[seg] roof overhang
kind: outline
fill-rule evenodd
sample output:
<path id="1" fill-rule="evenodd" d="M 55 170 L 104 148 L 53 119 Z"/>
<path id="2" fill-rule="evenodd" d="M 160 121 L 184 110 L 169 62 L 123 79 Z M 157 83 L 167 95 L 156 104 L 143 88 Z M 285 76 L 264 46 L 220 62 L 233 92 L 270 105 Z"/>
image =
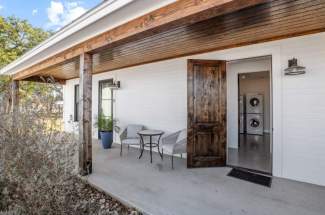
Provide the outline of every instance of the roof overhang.
<path id="1" fill-rule="evenodd" d="M 202 1 L 184 0 L 155 0 L 151 1 L 133 0 L 112 0 L 104 2 L 63 29 L 46 41 L 17 60 L 0 71 L 2 73 L 14 75 L 14 79 L 19 80 L 25 79 L 34 76 L 40 71 L 74 58 L 83 53 L 90 52 L 95 52 L 114 43 L 146 33 L 148 35 L 164 30 L 194 23 L 214 17 L 225 14 L 266 2 L 269 0 L 206 0 Z"/>
<path id="2" fill-rule="evenodd" d="M 102 33 L 125 23 L 137 17 L 176 1 L 176 0 L 145 1 L 140 0 L 108 0 L 103 2 L 66 26 L 61 29 L 49 38 L 19 58 L 0 70 L 0 74 L 7 74 L 12 75 L 43 61 L 50 57 L 98 35 Z M 128 16 L 125 16 L 125 11 L 129 11 Z"/>

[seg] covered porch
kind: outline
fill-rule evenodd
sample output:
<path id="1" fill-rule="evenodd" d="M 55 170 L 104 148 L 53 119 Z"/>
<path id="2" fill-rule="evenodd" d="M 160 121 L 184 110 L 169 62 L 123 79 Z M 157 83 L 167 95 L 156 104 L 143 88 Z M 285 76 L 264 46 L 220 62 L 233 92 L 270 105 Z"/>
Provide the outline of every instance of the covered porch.
<path id="1" fill-rule="evenodd" d="M 274 56 L 272 64 L 274 70 L 275 108 L 274 125 L 275 129 L 274 148 L 276 158 L 274 175 L 321 184 L 324 176 L 318 173 L 322 166 L 314 164 L 315 158 L 307 157 L 313 153 L 307 153 L 304 163 L 304 175 L 298 167 L 302 161 L 300 154 L 291 154 L 292 149 L 307 149 L 313 152 L 311 148 L 300 143 L 300 148 L 293 144 L 283 147 L 282 140 L 290 143 L 300 141 L 283 135 L 287 130 L 281 129 L 283 124 L 293 126 L 291 122 L 286 124 L 281 121 L 283 107 L 297 106 L 295 102 L 282 104 L 282 81 L 291 86 L 298 85 L 290 80 L 283 80 L 282 70 L 288 59 L 298 54 L 301 58 L 309 59 L 308 51 L 321 54 L 313 56 L 316 63 L 309 62 L 309 68 L 313 68 L 317 73 L 323 60 L 321 51 L 317 49 L 324 35 L 304 41 L 278 42 L 277 40 L 321 32 L 325 31 L 324 2 L 299 0 L 295 1 L 268 1 L 264 0 L 244 1 L 198 1 L 180 0 L 144 15 L 136 19 L 125 21 L 123 25 L 108 29 L 104 33 L 47 57 L 46 53 L 41 53 L 43 59 L 32 65 L 19 68 L 13 78 L 17 84 L 13 91 L 18 91 L 18 80 L 43 81 L 44 77 L 64 84 L 67 89 L 66 99 L 69 103 L 67 110 L 73 113 L 72 97 L 75 85 L 79 84 L 79 121 L 80 153 L 79 166 L 81 175 L 87 175 L 89 182 L 113 196 L 149 214 L 257 214 L 320 214 L 324 211 L 325 187 L 296 182 L 275 177 L 271 189 L 226 176 L 231 169 L 227 167 L 188 169 L 186 159 L 175 158 L 175 170 L 171 169 L 170 158 L 166 156 L 163 162 L 155 152 L 152 165 L 147 150 L 142 159 L 138 160 L 139 150 L 132 148 L 121 157 L 119 146 L 115 145 L 111 150 L 103 150 L 97 142 L 91 139 L 98 134 L 93 129 L 94 115 L 98 114 L 98 82 L 107 78 L 121 82 L 121 91 L 117 92 L 116 109 L 125 124 L 132 123 L 140 123 L 147 124 L 154 129 L 162 127 L 168 129 L 175 124 L 175 116 L 170 122 L 163 116 L 154 121 L 151 117 L 143 118 L 154 106 L 146 106 L 136 97 L 143 93 L 147 93 L 147 98 L 153 98 L 158 86 L 161 93 L 171 101 L 169 95 L 175 96 L 171 104 L 180 107 L 178 130 L 186 126 L 187 109 L 182 106 L 186 107 L 187 60 L 189 56 L 202 59 L 231 60 L 270 55 Z M 129 102 L 131 97 L 135 98 L 136 110 L 130 115 Z M 314 75 L 310 82 L 318 83 L 321 79 Z M 252 48 L 242 49 L 238 48 L 254 44 L 261 44 Z M 176 93 L 168 90 L 175 89 L 176 85 L 183 88 Z M 85 28 L 79 31 L 81 35 L 91 28 Z M 156 109 L 152 112 L 162 112 L 167 109 Z M 158 106 L 164 102 L 154 100 Z M 263 43 L 271 41 L 276 41 L 267 45 Z M 315 151 L 321 146 L 315 144 Z M 167 132 L 176 132 L 174 128 Z M 70 120 L 70 113 L 65 117 Z M 238 49 L 227 52 L 223 50 Z M 308 132 L 305 137 L 309 139 Z"/>
<path id="2" fill-rule="evenodd" d="M 119 145 L 113 145 L 113 148 L 109 150 L 103 150 L 96 140 L 93 144 L 93 173 L 88 177 L 88 181 L 100 189 L 106 192 L 125 203 L 137 208 L 145 214 L 160 215 L 178 215 L 182 214 L 191 215 L 203 214 L 206 215 L 229 214 L 271 215 L 275 214 L 298 215 L 321 215 L 324 211 L 325 188 L 324 187 L 277 178 L 273 179 L 272 188 L 269 188 L 226 176 L 231 169 L 226 167 L 214 168 L 186 169 L 186 159 L 175 158 L 175 170 L 171 169 L 169 156 L 165 156 L 162 162 L 158 153 L 154 153 L 153 164 L 150 163 L 149 153 L 146 151 L 142 159 L 138 159 L 139 154 L 139 150 L 134 148 L 126 149 L 124 155 L 120 157 Z"/>
<path id="3" fill-rule="evenodd" d="M 325 30 L 324 18 L 321 14 L 325 11 L 325 3 L 317 1 L 306 1 L 302 0 L 292 1 L 270 1 L 264 0 L 244 1 L 240 0 L 216 1 L 212 0 L 202 1 L 181 0 L 170 3 L 166 1 L 161 5 L 155 5 L 154 10 L 148 11 L 139 10 L 143 5 L 138 2 L 126 6 L 115 13 L 111 12 L 100 18 L 95 18 L 95 13 L 111 7 L 110 2 L 104 2 L 86 15 L 94 18 L 93 25 L 84 23 L 86 16 L 68 26 L 53 36 L 56 40 L 47 41 L 41 46 L 34 49 L 23 59 L 7 67 L 6 72 L 14 72 L 13 77 L 16 84 L 13 90 L 17 92 L 20 80 L 35 81 L 43 81 L 48 79 L 65 84 L 75 79 L 79 85 L 78 109 L 79 123 L 80 151 L 80 174 L 85 175 L 92 172 L 92 144 L 94 115 L 93 105 L 95 98 L 92 94 L 95 88 L 92 80 L 106 72 L 110 72 L 142 65 L 149 65 L 154 62 L 164 62 L 169 59 L 177 59 L 188 56 L 250 45 L 321 32 Z M 124 15 L 129 12 L 136 12 L 136 18 L 123 19 L 115 14 Z M 107 20 L 117 21 L 107 26 Z M 71 29 L 75 30 L 74 34 L 68 34 Z M 87 35 L 96 31 L 98 35 Z M 215 60 L 228 60 L 221 58 Z M 222 126 L 224 131 L 226 126 Z"/>

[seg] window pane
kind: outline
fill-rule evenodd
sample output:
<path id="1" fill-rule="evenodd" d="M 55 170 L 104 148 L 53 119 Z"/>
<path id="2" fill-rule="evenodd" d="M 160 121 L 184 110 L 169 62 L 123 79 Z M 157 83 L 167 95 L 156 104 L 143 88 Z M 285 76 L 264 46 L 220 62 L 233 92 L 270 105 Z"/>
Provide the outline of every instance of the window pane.
<path id="1" fill-rule="evenodd" d="M 75 117 L 75 121 L 79 121 L 79 103 L 76 104 Z"/>
<path id="2" fill-rule="evenodd" d="M 111 104 L 111 100 L 102 100 L 101 107 L 101 111 L 103 112 L 101 112 L 105 117 L 109 117 L 112 116 Z"/>
<path id="3" fill-rule="evenodd" d="M 80 100 L 79 99 L 79 85 L 76 85 L 75 89 L 76 101 Z"/>
<path id="4" fill-rule="evenodd" d="M 110 84 L 111 83 L 103 83 L 102 86 L 102 99 L 111 99 L 111 89 L 109 88 Z"/>
<path id="5" fill-rule="evenodd" d="M 75 103 L 74 108 L 75 108 L 74 113 L 74 121 L 78 121 L 79 115 L 78 117 L 79 113 L 79 85 L 75 85 L 75 93 L 74 91 L 75 95 L 74 94 L 75 98 L 74 99 Z"/>

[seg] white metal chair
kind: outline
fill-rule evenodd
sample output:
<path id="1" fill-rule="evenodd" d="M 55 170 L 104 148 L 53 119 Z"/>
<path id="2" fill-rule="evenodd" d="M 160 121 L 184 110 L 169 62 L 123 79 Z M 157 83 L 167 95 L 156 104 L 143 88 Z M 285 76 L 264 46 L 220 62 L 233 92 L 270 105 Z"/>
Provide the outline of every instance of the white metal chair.
<path id="1" fill-rule="evenodd" d="M 162 139 L 162 143 L 161 147 L 162 149 L 162 153 L 166 152 L 169 154 L 171 154 L 171 159 L 172 169 L 174 169 L 174 164 L 173 159 L 175 154 L 180 154 L 182 158 L 182 154 L 184 153 L 187 153 L 187 129 L 184 129 L 177 132 L 171 134 L 167 136 Z"/>
<path id="2" fill-rule="evenodd" d="M 121 145 L 120 152 L 120 156 L 122 156 L 122 151 L 123 145 L 128 145 L 128 150 L 130 145 L 137 145 L 141 146 L 140 138 L 138 134 L 138 132 L 144 130 L 144 126 L 142 125 L 130 124 L 124 129 L 120 135 Z"/>

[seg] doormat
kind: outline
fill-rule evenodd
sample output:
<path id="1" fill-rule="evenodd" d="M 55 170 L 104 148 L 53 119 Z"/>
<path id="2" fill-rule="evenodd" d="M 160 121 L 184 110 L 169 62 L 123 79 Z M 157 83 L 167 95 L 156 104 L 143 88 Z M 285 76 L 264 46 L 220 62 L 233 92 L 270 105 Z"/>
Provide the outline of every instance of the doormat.
<path id="1" fill-rule="evenodd" d="M 264 186 L 271 187 L 272 179 L 272 177 L 267 176 L 243 170 L 234 168 L 228 174 L 228 176 L 240 179 L 254 183 Z"/>

